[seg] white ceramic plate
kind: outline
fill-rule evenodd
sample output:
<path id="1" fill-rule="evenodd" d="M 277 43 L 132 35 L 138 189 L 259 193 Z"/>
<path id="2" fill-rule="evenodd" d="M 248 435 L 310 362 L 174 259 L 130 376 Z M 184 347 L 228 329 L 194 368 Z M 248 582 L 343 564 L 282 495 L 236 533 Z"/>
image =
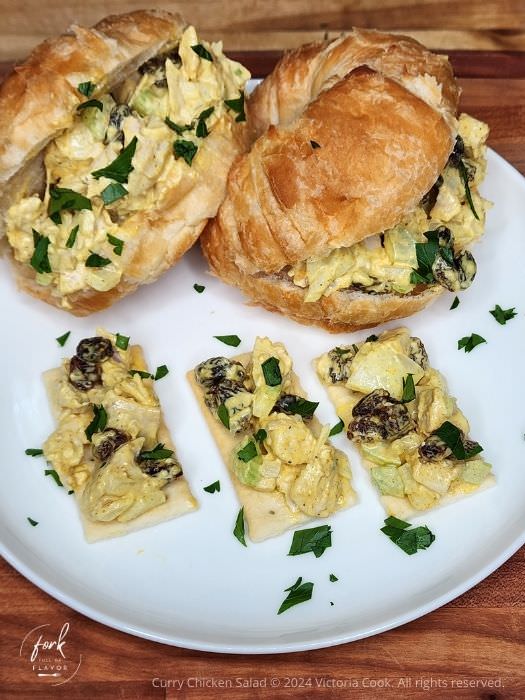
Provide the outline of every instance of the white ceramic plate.
<path id="1" fill-rule="evenodd" d="M 333 425 L 337 419 L 309 362 L 337 342 L 362 339 L 368 332 L 336 337 L 317 329 L 300 326 L 285 318 L 244 304 L 241 294 L 209 276 L 198 248 L 193 250 L 157 284 L 143 288 L 108 311 L 80 320 L 18 293 L 4 261 L 0 264 L 3 387 L 0 396 L 0 423 L 3 430 L 0 503 L 3 556 L 31 581 L 62 602 L 96 620 L 129 633 L 170 644 L 211 651 L 253 653 L 294 651 L 348 642 L 397 626 L 431 611 L 467 590 L 498 567 L 524 542 L 525 445 L 522 394 L 524 383 L 523 340 L 525 336 L 523 282 L 525 198 L 525 180 L 496 154 L 490 153 L 489 174 L 483 191 L 496 205 L 489 215 L 486 236 L 475 248 L 479 274 L 455 311 L 448 311 L 453 295 L 444 295 L 433 307 L 405 321 L 413 333 L 424 339 L 432 364 L 444 372 L 471 424 L 471 435 L 483 445 L 497 477 L 497 487 L 421 517 L 437 537 L 430 549 L 409 557 L 379 531 L 385 518 L 374 489 L 344 434 L 333 441 L 350 455 L 359 505 L 328 519 L 333 529 L 333 545 L 319 560 L 310 555 L 287 557 L 292 533 L 244 549 L 231 533 L 239 507 L 225 468 L 183 375 L 207 356 L 233 353 L 212 336 L 237 333 L 243 341 L 238 351 L 248 351 L 258 333 L 285 342 L 310 398 L 320 401 L 318 416 Z M 200 503 L 199 511 L 154 528 L 111 541 L 85 544 L 73 500 L 44 473 L 44 460 L 23 455 L 26 447 L 39 447 L 53 427 L 39 374 L 73 352 L 78 339 L 93 334 L 98 325 L 127 334 L 143 346 L 151 367 L 166 363 L 171 373 L 156 385 L 187 477 Z M 277 616 L 279 605 L 298 576 L 315 583 L 312 600 Z M 496 304 L 519 309 L 519 316 L 500 327 L 488 312 Z M 457 339 L 476 331 L 488 340 L 469 354 L 457 350 Z M 220 478 L 222 492 L 210 495 L 202 488 Z M 72 336 L 63 351 L 54 339 L 69 329 Z M 195 281 L 207 285 L 203 295 L 193 291 Z M 40 523 L 33 529 L 25 519 L 29 516 Z M 338 582 L 329 583 L 329 573 L 337 574 Z"/>

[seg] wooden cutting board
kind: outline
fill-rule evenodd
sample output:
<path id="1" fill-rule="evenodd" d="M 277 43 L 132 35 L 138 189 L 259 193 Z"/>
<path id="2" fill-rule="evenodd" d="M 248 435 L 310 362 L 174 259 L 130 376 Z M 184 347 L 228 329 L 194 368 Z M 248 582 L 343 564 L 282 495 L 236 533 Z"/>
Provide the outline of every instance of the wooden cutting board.
<path id="1" fill-rule="evenodd" d="M 521 549 L 501 568 L 469 592 L 440 609 L 412 623 L 377 636 L 335 648 L 283 655 L 245 656 L 216 655 L 164 646 L 109 629 L 67 608 L 31 584 L 6 563 L 0 563 L 0 619 L 2 623 L 0 669 L 0 696 L 11 698 L 176 698 L 215 698 L 222 692 L 226 698 L 278 697 L 283 698 L 426 698 L 450 699 L 477 698 L 488 700 L 525 698 L 525 548 Z M 525 175 L 525 52 L 454 51 L 449 54 L 463 89 L 462 108 L 491 125 L 490 145 Z M 49 624 L 58 631 L 66 621 L 70 623 L 69 640 L 83 655 L 78 675 L 62 688 L 50 688 L 35 677 L 18 653 L 25 635 L 36 626 Z M 249 67 L 255 77 L 266 75 L 277 59 L 278 52 L 244 52 L 231 55 Z M 11 69 L 8 64 L 0 64 L 0 78 Z M 162 687 L 162 679 L 170 679 L 171 687 Z"/>

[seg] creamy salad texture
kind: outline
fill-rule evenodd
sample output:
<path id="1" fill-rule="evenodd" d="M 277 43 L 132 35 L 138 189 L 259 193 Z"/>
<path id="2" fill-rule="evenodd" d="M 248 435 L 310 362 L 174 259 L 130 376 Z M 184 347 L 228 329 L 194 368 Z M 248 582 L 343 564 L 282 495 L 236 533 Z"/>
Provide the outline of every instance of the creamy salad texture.
<path id="1" fill-rule="evenodd" d="M 161 444 L 163 423 L 159 401 L 153 387 L 153 380 L 143 364 L 141 352 L 137 346 L 129 346 L 118 336 L 99 330 L 99 335 L 81 341 L 74 356 L 64 361 L 60 373 L 51 377 L 55 385 L 52 390 L 59 411 L 58 426 L 43 445 L 44 456 L 57 472 L 63 484 L 79 497 L 80 506 L 87 519 L 100 522 L 128 522 L 166 501 L 165 487 L 182 474 L 182 469 L 172 450 Z"/>
<path id="2" fill-rule="evenodd" d="M 429 365 L 426 351 L 420 339 L 411 336 L 406 329 L 401 328 L 373 336 L 359 344 L 337 346 L 317 360 L 317 373 L 327 387 L 338 414 L 344 422 L 349 438 L 356 444 L 389 513 L 401 517 L 432 508 L 452 497 L 467 495 L 492 482 L 491 465 L 480 456 L 481 446 L 469 438 L 469 423 L 448 390 L 444 377 Z"/>
<path id="3" fill-rule="evenodd" d="M 229 465 L 236 478 L 243 484 L 257 491 L 282 493 L 292 513 L 302 512 L 312 517 L 325 517 L 346 505 L 349 496 L 353 494 L 347 457 L 328 442 L 330 426 L 313 427 L 312 417 L 317 405 L 294 393 L 294 378 L 292 372 L 292 362 L 282 343 L 274 343 L 267 338 L 257 338 L 251 356 L 242 362 L 221 357 L 213 357 L 199 364 L 195 370 L 195 377 L 203 392 L 205 403 L 214 416 L 235 439 Z"/>
<path id="4" fill-rule="evenodd" d="M 249 74 L 245 67 L 223 56 L 221 42 L 209 44 L 199 40 L 193 27 L 187 27 L 177 46 L 165 54 L 154 57 L 139 67 L 138 71 L 110 94 L 97 95 L 95 84 L 85 83 L 78 86 L 87 99 L 79 107 L 72 127 L 49 144 L 45 151 L 46 189 L 42 197 L 36 194 L 22 199 L 10 208 L 7 215 L 7 235 L 16 260 L 34 266 L 39 284 L 52 286 L 67 309 L 69 295 L 87 287 L 104 292 L 116 286 L 122 275 L 127 243 L 140 233 L 128 218 L 136 212 L 147 211 L 170 204 L 169 198 L 177 199 L 191 189 L 195 171 L 213 167 L 213 154 L 205 139 L 215 130 L 224 130 L 243 118 L 243 89 Z"/>
<path id="5" fill-rule="evenodd" d="M 486 141 L 488 134 L 488 126 L 466 114 L 461 114 L 458 121 L 458 140 L 448 163 L 435 185 L 411 214 L 397 226 L 347 248 L 334 249 L 327 256 L 310 258 L 290 268 L 287 274 L 295 284 L 306 289 L 305 301 L 314 302 L 339 290 L 356 289 L 367 292 L 409 294 L 419 284 L 438 283 L 452 291 L 458 291 L 469 286 L 476 273 L 475 263 L 470 253 L 462 252 L 483 234 L 486 209 L 489 203 L 477 191 L 486 174 Z M 423 280 L 412 274 L 418 269 L 417 244 L 427 242 L 426 231 L 444 231 L 446 239 L 440 244 L 450 252 L 445 264 L 440 261 L 433 270 L 432 278 Z M 471 199 L 469 203 L 466 186 Z"/>

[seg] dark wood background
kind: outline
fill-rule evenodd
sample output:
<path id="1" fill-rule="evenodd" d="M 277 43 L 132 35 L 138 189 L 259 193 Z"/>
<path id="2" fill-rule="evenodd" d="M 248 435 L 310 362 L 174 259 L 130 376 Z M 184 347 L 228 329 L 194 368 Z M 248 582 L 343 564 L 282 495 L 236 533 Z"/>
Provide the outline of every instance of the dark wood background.
<path id="1" fill-rule="evenodd" d="M 163 646 L 111 630 L 78 614 L 40 591 L 5 563 L 0 563 L 0 697 L 13 698 L 216 698 L 221 691 L 227 698 L 287 698 L 334 697 L 370 698 L 517 699 L 525 698 L 525 549 L 521 550 L 487 580 L 446 606 L 414 622 L 378 636 L 330 649 L 283 655 L 245 656 L 216 655 Z M 462 107 L 491 125 L 490 145 L 525 174 L 525 52 L 525 1 L 519 0 L 462 3 L 443 1 L 362 0 L 358 2 L 290 0 L 232 0 L 228 2 L 184 0 L 176 7 L 209 38 L 224 37 L 226 47 L 258 76 L 268 72 L 282 49 L 359 25 L 407 31 L 431 47 L 449 52 L 463 89 Z M 91 23 L 110 12 L 143 7 L 145 2 L 56 0 L 0 1 L 0 79 L 10 68 L 10 62 L 24 56 L 39 40 L 64 29 L 70 22 Z M 70 638 L 84 658 L 78 674 L 69 684 L 52 689 L 34 677 L 18 654 L 22 638 L 35 626 L 49 623 L 59 629 L 66 620 L 71 624 Z M 267 688 L 189 688 L 192 678 L 266 681 Z M 328 679 L 328 688 L 284 687 L 289 678 Z M 153 688 L 153 677 L 182 681 L 182 690 Z M 355 679 L 359 687 L 339 690 L 336 683 Z M 370 686 L 385 679 L 392 684 L 381 691 Z M 399 679 L 410 678 L 412 687 L 399 688 Z M 280 689 L 270 689 L 271 677 L 280 679 Z M 172 3 L 156 1 L 155 5 L 173 9 Z M 424 682 L 434 686 L 425 691 Z M 492 687 L 486 681 L 499 682 Z"/>

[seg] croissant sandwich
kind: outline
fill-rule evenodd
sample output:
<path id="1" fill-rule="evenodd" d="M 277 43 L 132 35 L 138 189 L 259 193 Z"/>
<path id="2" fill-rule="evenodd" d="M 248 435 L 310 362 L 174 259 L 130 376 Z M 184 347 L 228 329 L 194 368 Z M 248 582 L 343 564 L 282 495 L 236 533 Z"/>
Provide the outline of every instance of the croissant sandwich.
<path id="1" fill-rule="evenodd" d="M 333 41 L 306 46 L 285 55 L 270 76 L 256 88 L 247 105 L 248 122 L 255 140 L 250 151 L 238 158 L 230 171 L 225 200 L 200 240 L 212 269 L 221 279 L 240 288 L 249 298 L 271 310 L 279 311 L 302 323 L 319 325 L 331 331 L 364 328 L 417 312 L 447 289 L 456 292 L 470 286 L 477 268 L 468 246 L 482 235 L 487 204 L 477 191 L 486 171 L 485 144 L 489 127 L 464 113 L 457 117 L 459 90 L 447 58 L 433 54 L 411 38 L 355 29 L 351 34 Z"/>
<path id="2" fill-rule="evenodd" d="M 195 242 L 209 217 L 214 216 L 225 192 L 226 177 L 232 161 L 245 148 L 243 87 L 250 74 L 239 64 L 224 57 L 221 43 L 200 42 L 193 27 L 187 26 L 179 15 L 158 11 L 139 11 L 106 18 L 92 28 L 73 26 L 67 34 L 43 43 L 0 86 L 0 232 L 5 234 L 20 286 L 34 296 L 80 316 L 102 309 L 143 284 L 154 281 Z"/>

